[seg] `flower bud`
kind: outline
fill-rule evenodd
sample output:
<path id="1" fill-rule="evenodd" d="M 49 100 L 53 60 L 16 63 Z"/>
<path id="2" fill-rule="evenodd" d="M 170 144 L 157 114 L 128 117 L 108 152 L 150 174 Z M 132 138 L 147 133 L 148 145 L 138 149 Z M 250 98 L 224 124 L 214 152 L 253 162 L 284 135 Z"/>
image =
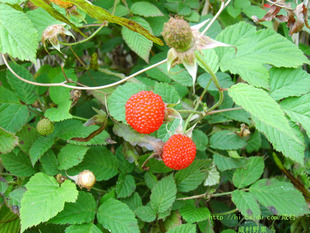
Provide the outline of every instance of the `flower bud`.
<path id="1" fill-rule="evenodd" d="M 171 18 L 168 22 L 164 24 L 163 32 L 162 34 L 164 39 L 168 46 L 175 49 L 180 52 L 186 51 L 193 47 L 194 43 L 194 39 L 192 31 L 188 22 L 187 22 L 181 18 Z"/>

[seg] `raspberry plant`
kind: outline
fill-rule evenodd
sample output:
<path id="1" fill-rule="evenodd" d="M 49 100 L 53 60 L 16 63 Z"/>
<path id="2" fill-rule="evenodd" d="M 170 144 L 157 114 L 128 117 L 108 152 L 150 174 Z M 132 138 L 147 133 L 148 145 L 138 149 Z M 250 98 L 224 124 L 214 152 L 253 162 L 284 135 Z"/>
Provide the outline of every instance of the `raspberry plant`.
<path id="1" fill-rule="evenodd" d="M 80 0 L 53 1 L 35 0 L 0 0 L 0 216 L 0 233 L 37 232 L 113 232 L 117 233 L 138 232 L 184 232 L 188 233 L 201 232 L 309 232 L 310 174 L 309 138 L 310 134 L 310 101 L 308 1 L 208 0 L 177 1 L 165 0 L 92 1 Z M 54 123 L 47 133 L 39 133 L 36 127 L 41 119 Z M 132 104 L 130 99 L 138 93 L 152 93 L 152 97 L 140 98 Z M 133 107 L 143 110 L 138 112 L 127 110 Z M 58 2 L 65 2 L 66 6 L 60 7 Z"/>

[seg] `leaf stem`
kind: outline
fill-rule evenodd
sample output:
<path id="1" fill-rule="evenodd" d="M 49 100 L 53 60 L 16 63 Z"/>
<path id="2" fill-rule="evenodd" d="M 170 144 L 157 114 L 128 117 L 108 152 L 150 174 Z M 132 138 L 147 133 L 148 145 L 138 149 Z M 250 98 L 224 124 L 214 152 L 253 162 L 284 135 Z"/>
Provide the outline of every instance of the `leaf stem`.
<path id="1" fill-rule="evenodd" d="M 101 29 L 107 25 L 107 23 L 102 24 L 92 35 L 91 35 L 85 39 L 83 40 L 71 43 L 67 43 L 59 41 L 60 44 L 67 46 L 71 46 L 80 44 L 86 42 L 94 37 Z"/>
<path id="2" fill-rule="evenodd" d="M 89 120 L 86 118 L 81 117 L 73 115 L 72 114 L 72 118 L 75 119 L 83 121 L 85 121 L 85 122 Z"/>
<path id="3" fill-rule="evenodd" d="M 234 108 L 230 108 L 217 110 L 211 111 L 206 114 L 208 115 L 212 115 L 213 114 L 225 112 L 239 110 L 244 109 L 241 107 L 238 107 Z"/>
<path id="4" fill-rule="evenodd" d="M 90 188 L 98 192 L 103 193 L 107 193 L 107 191 L 96 187 L 94 187 Z"/>
<path id="5" fill-rule="evenodd" d="M 203 198 L 210 197 L 208 198 L 215 197 L 223 196 L 227 195 L 231 195 L 232 191 L 230 192 L 226 192 L 220 193 L 210 194 L 209 196 L 208 192 L 198 195 L 191 196 L 189 197 L 179 198 L 176 200 L 187 200 L 194 199 Z"/>
<path id="6" fill-rule="evenodd" d="M 218 17 L 224 9 L 231 1 L 232 0 L 228 0 L 225 4 L 225 2 L 226 1 L 222 0 L 221 6 L 219 10 L 216 14 L 212 19 L 210 22 L 202 32 L 201 35 L 204 35 L 207 31 L 212 25 L 214 22 Z"/>
<path id="7" fill-rule="evenodd" d="M 228 215 L 234 213 L 238 211 L 238 209 L 235 209 L 231 210 L 225 212 L 212 214 L 215 215 L 221 215 L 219 216 L 224 215 Z"/>

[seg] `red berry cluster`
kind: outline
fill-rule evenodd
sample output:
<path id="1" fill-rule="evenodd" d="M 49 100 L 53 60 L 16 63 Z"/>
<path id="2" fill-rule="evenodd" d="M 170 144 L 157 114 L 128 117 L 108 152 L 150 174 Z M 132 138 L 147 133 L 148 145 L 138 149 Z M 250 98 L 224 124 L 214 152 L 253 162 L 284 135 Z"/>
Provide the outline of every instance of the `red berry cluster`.
<path id="1" fill-rule="evenodd" d="M 151 91 L 142 91 L 130 97 L 125 106 L 126 110 L 125 114 L 127 123 L 134 129 L 138 132 L 145 134 L 149 134 L 159 129 L 163 123 L 165 116 L 165 105 L 160 95 L 155 94 Z"/>

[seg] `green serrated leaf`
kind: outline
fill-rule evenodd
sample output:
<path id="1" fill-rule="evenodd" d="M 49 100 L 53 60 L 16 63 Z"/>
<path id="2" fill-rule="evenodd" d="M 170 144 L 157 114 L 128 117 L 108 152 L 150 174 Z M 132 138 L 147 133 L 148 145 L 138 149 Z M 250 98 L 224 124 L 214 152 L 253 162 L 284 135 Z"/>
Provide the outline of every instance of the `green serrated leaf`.
<path id="1" fill-rule="evenodd" d="M 124 203 L 133 211 L 135 211 L 138 207 L 142 206 L 142 200 L 140 196 L 136 191 L 135 193 L 128 198 L 120 200 Z"/>
<path id="2" fill-rule="evenodd" d="M 17 104 L 12 104 L 4 103 L 0 105 L 0 113 L 1 111 L 0 118 L 0 127 L 10 132 L 15 133 L 22 129 L 23 125 L 25 125 L 28 120 L 29 113 L 27 107 L 28 106 Z"/>
<path id="3" fill-rule="evenodd" d="M 297 123 L 300 123 L 302 126 L 306 131 L 309 137 L 310 137 L 310 94 L 307 94 L 300 97 L 294 97 L 288 98 L 282 101 L 281 102 L 280 104 L 285 113 L 289 116 L 291 120 Z M 307 84 L 302 84 L 305 85 Z"/>
<path id="4" fill-rule="evenodd" d="M 26 191 L 26 189 L 22 187 L 20 188 L 14 189 L 13 191 L 9 193 L 9 197 L 8 204 L 11 206 L 18 206 L 19 209 L 21 206 L 21 201 L 23 196 Z"/>
<path id="5" fill-rule="evenodd" d="M 246 160 L 242 159 L 239 159 L 228 157 L 223 156 L 218 154 L 214 154 L 213 157 L 214 162 L 218 169 L 221 171 L 229 170 L 241 167 L 246 163 Z"/>
<path id="6" fill-rule="evenodd" d="M 71 101 L 64 101 L 55 108 L 51 108 L 47 109 L 44 115 L 45 117 L 54 122 L 57 122 L 72 118 L 72 116 L 69 112 L 69 111 L 71 107 Z"/>
<path id="7" fill-rule="evenodd" d="M 58 169 L 61 170 L 66 170 L 82 162 L 83 159 L 85 155 L 89 148 L 87 147 L 76 145 L 68 144 L 62 148 L 59 153 L 57 157 L 59 165 L 58 164 Z"/>
<path id="8" fill-rule="evenodd" d="M 211 165 L 207 172 L 207 177 L 205 181 L 204 182 L 204 186 L 212 186 L 218 184 L 220 181 L 220 174 L 216 168 L 214 164 L 212 164 L 212 167 Z"/>
<path id="9" fill-rule="evenodd" d="M 38 173 L 30 178 L 29 182 L 26 185 L 27 190 L 22 198 L 20 214 L 22 228 L 22 232 L 26 229 L 30 227 L 46 221 L 53 217 L 64 208 L 65 202 L 73 202 L 77 199 L 78 193 L 76 189 L 76 185 L 71 181 L 67 180 L 60 186 L 56 179 L 47 175 L 43 173 Z"/>
<path id="10" fill-rule="evenodd" d="M 210 217 L 210 212 L 208 208 L 204 207 L 196 208 L 195 206 L 191 205 L 186 205 L 179 210 L 181 215 L 188 223 L 192 223 L 204 221 Z"/>
<path id="11" fill-rule="evenodd" d="M 75 203 L 65 203 L 65 206 L 63 210 L 54 217 L 48 221 L 50 222 L 48 223 L 61 224 L 79 224 L 91 222 L 95 218 L 96 210 L 96 203 L 93 196 L 89 193 L 84 192 L 80 191 L 78 195 L 78 197 Z"/>
<path id="12" fill-rule="evenodd" d="M 263 133 L 272 144 L 274 149 L 278 151 L 283 153 L 283 155 L 289 158 L 298 163 L 303 164 L 304 164 L 304 157 L 305 145 L 302 143 L 298 143 L 293 136 L 298 137 L 300 141 L 304 141 L 303 136 L 297 126 L 292 126 L 295 127 L 290 129 L 293 129 L 293 133 L 291 135 L 287 135 L 280 132 L 275 128 L 267 125 L 255 118 L 253 118 L 254 122 L 255 122 L 255 126 L 259 131 Z"/>
<path id="13" fill-rule="evenodd" d="M 243 107 L 247 111 L 251 113 L 251 115 L 255 117 L 266 125 L 276 129 L 280 132 L 286 135 L 291 135 L 291 138 L 295 139 L 295 141 L 301 143 L 298 138 L 294 134 L 293 129 L 289 126 L 288 121 L 285 117 L 284 113 L 279 105 L 264 91 L 251 86 L 246 84 L 239 83 L 233 86 L 228 90 L 228 94 L 231 96 L 235 103 Z"/>
<path id="14" fill-rule="evenodd" d="M 18 145 L 18 137 L 17 137 L 13 134 L 7 131 L 0 127 L 0 153 L 4 154 L 8 153 L 13 150 L 16 145 Z"/>
<path id="15" fill-rule="evenodd" d="M 219 59 L 214 49 L 205 49 L 201 51 L 201 57 L 206 64 L 210 67 L 214 74 L 215 73 L 218 71 L 219 67 Z M 198 65 L 202 68 L 208 73 L 210 72 L 204 67 L 198 59 L 197 61 Z"/>
<path id="16" fill-rule="evenodd" d="M 128 197 L 135 191 L 136 187 L 135 181 L 133 176 L 131 175 L 121 174 L 116 184 L 116 193 L 118 198 L 124 198 Z"/>
<path id="17" fill-rule="evenodd" d="M 159 95 L 162 97 L 163 102 L 168 103 L 176 103 L 181 100 L 177 92 L 174 87 L 166 83 L 160 83 L 156 82 L 155 85 L 154 89 L 154 93 L 158 94 Z"/>
<path id="18" fill-rule="evenodd" d="M 264 206 L 268 208 L 271 212 L 277 215 L 289 215 L 287 216 L 293 215 L 296 217 L 306 214 L 309 214 L 309 210 L 306 202 L 302 194 L 296 189 L 294 187 L 291 183 L 280 181 L 274 178 L 270 179 L 263 179 L 258 181 L 251 186 L 249 190 L 252 195 Z"/>
<path id="19" fill-rule="evenodd" d="M 136 2 L 132 5 L 130 9 L 133 14 L 140 15 L 146 17 L 150 17 L 163 16 L 163 14 L 156 6 L 151 3 L 144 1 L 140 1 L 142 2 Z M 142 23 L 141 25 L 143 26 Z"/>
<path id="20" fill-rule="evenodd" d="M 92 223 L 88 223 L 86 224 L 76 225 L 72 225 L 66 228 L 65 233 L 102 233 L 102 232 L 97 226 Z"/>
<path id="21" fill-rule="evenodd" d="M 8 187 L 8 185 L 6 181 L 7 180 L 0 180 L 0 193 L 3 194 L 4 194 Z"/>
<path id="22" fill-rule="evenodd" d="M 181 120 L 177 118 L 176 118 L 171 122 L 166 123 L 168 124 L 162 124 L 160 128 L 156 131 L 157 137 L 158 138 L 165 142 L 170 138 L 172 134 L 174 134 L 179 125 Z M 196 147 L 197 145 L 195 141 Z"/>
<path id="23" fill-rule="evenodd" d="M 235 204 L 238 209 L 241 213 L 241 214 L 247 218 L 259 221 L 261 214 L 260 208 L 256 200 L 252 194 L 251 193 L 240 190 L 236 190 L 231 194 L 232 196 L 232 200 Z"/>
<path id="24" fill-rule="evenodd" d="M 264 162 L 262 157 L 250 157 L 247 162 L 242 168 L 237 168 L 233 176 L 233 184 L 238 188 L 243 188 L 253 183 L 260 178 L 264 170 Z"/>
<path id="25" fill-rule="evenodd" d="M 45 173 L 52 176 L 56 175 L 58 172 L 58 168 L 57 170 L 58 165 L 58 161 L 55 154 L 52 150 L 48 150 L 40 159 L 40 164 L 42 165 L 44 173 Z"/>
<path id="26" fill-rule="evenodd" d="M 139 217 L 142 221 L 147 222 L 153 222 L 156 218 L 156 212 L 149 206 L 141 206 L 139 207 L 134 211 L 138 218 Z"/>
<path id="27" fill-rule="evenodd" d="M 18 136 L 19 140 L 19 148 L 24 152 L 29 155 L 29 151 L 32 145 L 37 138 L 41 136 L 33 126 L 26 124 L 16 135 Z"/>
<path id="28" fill-rule="evenodd" d="M 261 145 L 261 135 L 258 130 L 255 130 L 254 134 L 251 134 L 251 135 L 248 141 L 247 140 L 247 144 L 246 149 L 248 153 L 252 153 L 254 151 L 258 151 L 260 149 Z"/>
<path id="29" fill-rule="evenodd" d="M 127 205 L 117 200 L 111 198 L 102 203 L 103 204 L 99 207 L 97 215 L 98 220 L 103 226 L 105 228 L 114 233 L 140 233 L 137 220 L 135 217 L 134 213 L 129 208 Z"/>
<path id="30" fill-rule="evenodd" d="M 148 170 L 146 173 L 145 171 L 144 178 L 145 182 L 148 188 L 151 189 L 158 183 L 157 177 L 150 172 Z"/>
<path id="31" fill-rule="evenodd" d="M 148 63 L 149 61 L 149 56 L 151 48 L 152 48 L 153 42 L 149 40 L 142 35 L 136 32 L 132 31 L 126 27 L 122 27 L 122 34 L 123 38 L 129 47 L 143 59 Z M 148 32 L 152 30 L 148 22 L 142 18 L 138 17 L 133 17 L 132 20 L 138 23 L 148 30 Z"/>
<path id="32" fill-rule="evenodd" d="M 124 85 L 120 86 L 109 96 L 108 101 L 109 111 L 112 117 L 119 121 L 126 122 L 125 117 L 125 105 L 128 100 L 132 95 L 144 90 L 146 90 L 146 86 L 142 84 L 127 83 Z"/>
<path id="33" fill-rule="evenodd" d="M 14 214 L 5 204 L 0 206 L 0 218 L 1 220 L 0 225 L 0 229 L 1 233 L 19 233 L 20 231 L 20 220 L 17 214 Z"/>
<path id="34" fill-rule="evenodd" d="M 166 232 L 168 233 L 194 233 L 198 232 L 196 230 L 196 225 L 192 224 L 182 224 L 178 226 L 177 226 L 174 228 L 173 228 Z"/>
<path id="35" fill-rule="evenodd" d="M 22 101 L 27 104 L 33 104 L 38 97 L 38 91 L 37 86 L 29 84 L 21 80 L 16 77 L 11 72 L 7 72 L 7 79 L 12 88 L 20 99 Z M 10 63 L 11 68 L 20 76 L 27 80 L 31 81 L 35 81 L 31 73 L 24 67 L 20 65 L 12 63 Z"/>
<path id="36" fill-rule="evenodd" d="M 19 11 L 6 4 L 0 3 L 0 36 L 1 40 L 0 47 L 0 52 L 4 54 L 8 54 L 13 57 L 17 58 L 21 60 L 28 60 L 34 63 L 36 62 L 36 52 L 38 44 L 37 38 L 38 34 L 32 23 L 22 11 Z M 27 31 L 27 33 L 23 32 Z"/>
<path id="37" fill-rule="evenodd" d="M 82 171 L 85 170 L 89 170 L 93 172 L 96 177 L 97 182 L 98 181 L 107 180 L 118 174 L 118 161 L 111 151 L 104 147 L 92 147 L 91 150 L 90 148 L 84 158 L 83 162 L 69 170 L 68 173 L 72 173 L 77 174 Z"/>
<path id="38" fill-rule="evenodd" d="M 8 89 L 3 86 L 0 86 L 0 103 L 16 104 L 20 104 L 19 98 L 15 95 L 15 93 Z M 4 74 L 6 74 L 5 72 Z"/>
<path id="39" fill-rule="evenodd" d="M 262 64 L 270 64 L 279 67 L 292 67 L 296 68 L 304 63 L 310 62 L 294 44 L 271 29 L 264 29 L 257 31 L 255 27 L 244 22 L 239 23 L 228 27 L 220 33 L 216 39 L 219 41 L 229 44 L 235 45 L 238 49 L 237 54 L 233 48 L 217 48 L 216 50 L 220 60 L 220 67 L 222 71 L 229 71 L 234 74 L 238 74 L 246 81 L 252 85 L 268 89 L 268 82 L 269 76 L 267 68 Z"/>
<path id="40" fill-rule="evenodd" d="M 153 187 L 152 192 L 150 198 L 151 202 L 151 206 L 156 212 L 157 213 L 162 213 L 169 209 L 172 205 L 174 202 L 176 198 L 176 193 L 177 191 L 175 182 L 172 175 L 171 175 L 167 177 L 166 177 L 161 180 Z"/>
<path id="41" fill-rule="evenodd" d="M 197 188 L 203 181 L 206 177 L 206 175 L 204 171 L 202 171 L 203 168 L 208 165 L 209 161 L 205 160 L 194 160 L 192 164 L 188 167 L 184 169 L 178 171 L 175 175 L 175 181 L 177 186 L 177 190 L 180 192 L 188 192 L 193 190 Z"/>
<path id="42" fill-rule="evenodd" d="M 53 137 L 50 135 L 46 137 L 42 136 L 38 138 L 37 139 L 32 145 L 29 152 L 30 158 L 33 165 L 39 160 L 41 156 L 51 148 L 54 144 L 54 137 Z"/>
<path id="43" fill-rule="evenodd" d="M 310 92 L 310 75 L 305 71 L 301 69 L 276 68 L 271 68 L 270 71 L 270 88 L 271 92 L 270 96 L 272 97 L 276 100 L 278 100 L 292 96 L 299 96 L 306 93 Z"/>
<path id="44" fill-rule="evenodd" d="M 22 152 L 14 151 L 8 154 L 1 154 L 0 156 L 2 160 L 2 162 L 4 166 L 10 173 L 15 175 L 18 176 L 24 177 L 33 175 L 35 173 L 35 169 L 33 168 L 30 160 L 28 155 L 27 155 Z"/>
<path id="45" fill-rule="evenodd" d="M 200 130 L 195 129 L 193 132 L 192 137 L 193 140 L 196 146 L 197 150 L 205 151 L 207 147 L 208 143 L 208 138 L 206 134 Z"/>
<path id="46" fill-rule="evenodd" d="M 210 147 L 215 149 L 226 150 L 234 150 L 242 148 L 246 145 L 246 141 L 245 141 L 233 132 L 228 130 L 225 130 L 217 132 L 211 136 L 210 141 Z"/>

